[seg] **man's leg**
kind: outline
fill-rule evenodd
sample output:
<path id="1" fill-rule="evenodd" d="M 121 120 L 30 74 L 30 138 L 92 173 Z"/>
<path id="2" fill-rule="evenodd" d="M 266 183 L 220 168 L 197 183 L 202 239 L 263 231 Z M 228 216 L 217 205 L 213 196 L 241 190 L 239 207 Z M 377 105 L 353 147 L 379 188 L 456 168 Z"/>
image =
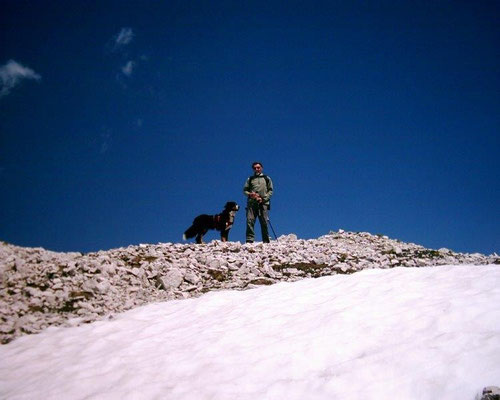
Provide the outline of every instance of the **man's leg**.
<path id="1" fill-rule="evenodd" d="M 267 220 L 268 216 L 268 211 L 266 206 L 262 206 L 260 210 L 259 216 L 259 220 L 261 227 L 262 240 L 265 244 L 270 242 L 270 238 L 269 236 Z"/>
<path id="2" fill-rule="evenodd" d="M 254 241 L 255 232 L 254 234 L 255 219 L 255 210 L 249 205 L 247 205 L 246 212 L 246 221 L 247 219 L 246 228 L 246 242 L 249 243 L 255 242 Z"/>

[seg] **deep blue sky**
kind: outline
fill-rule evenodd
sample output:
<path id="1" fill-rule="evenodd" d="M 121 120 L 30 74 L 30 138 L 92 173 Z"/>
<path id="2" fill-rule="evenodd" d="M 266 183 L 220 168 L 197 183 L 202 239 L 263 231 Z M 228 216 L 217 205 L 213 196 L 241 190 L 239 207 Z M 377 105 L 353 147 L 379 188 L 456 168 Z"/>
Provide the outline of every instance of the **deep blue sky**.
<path id="1" fill-rule="evenodd" d="M 178 242 L 196 214 L 219 212 L 226 201 L 235 200 L 243 205 L 229 239 L 244 241 L 244 200 L 242 188 L 253 160 L 260 160 L 276 185 L 270 220 L 278 234 L 296 233 L 300 238 L 315 238 L 338 228 L 382 234 L 431 247 L 483 253 L 500 252 L 500 170 L 499 166 L 500 54 L 499 1 L 371 1 L 287 2 L 184 1 L 72 2 L 3 0 L 0 22 L 0 239 L 14 244 L 66 251 L 91 251 L 141 243 Z M 217 238 L 213 231 L 205 239 Z"/>

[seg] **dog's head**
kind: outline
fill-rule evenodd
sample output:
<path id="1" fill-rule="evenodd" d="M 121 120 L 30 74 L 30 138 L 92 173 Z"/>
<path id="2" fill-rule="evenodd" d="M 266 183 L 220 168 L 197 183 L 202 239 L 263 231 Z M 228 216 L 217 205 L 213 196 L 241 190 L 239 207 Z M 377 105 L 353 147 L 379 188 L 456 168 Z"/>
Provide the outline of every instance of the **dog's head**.
<path id="1" fill-rule="evenodd" d="M 239 206 L 236 202 L 232 201 L 225 203 L 224 211 L 233 211 L 235 212 L 239 210 Z"/>

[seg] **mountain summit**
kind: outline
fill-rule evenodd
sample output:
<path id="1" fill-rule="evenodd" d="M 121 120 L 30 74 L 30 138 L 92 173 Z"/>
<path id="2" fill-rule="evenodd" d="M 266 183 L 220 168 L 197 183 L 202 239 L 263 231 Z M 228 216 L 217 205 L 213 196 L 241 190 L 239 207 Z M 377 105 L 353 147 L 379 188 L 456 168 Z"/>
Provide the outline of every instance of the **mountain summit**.
<path id="1" fill-rule="evenodd" d="M 447 249 L 432 250 L 412 243 L 406 243 L 380 235 L 339 230 L 312 240 L 302 240 L 292 234 L 283 236 L 269 244 L 248 244 L 214 241 L 204 245 L 163 243 L 138 245 L 86 254 L 53 252 L 40 248 L 24 248 L 4 243 L 0 243 L 0 306 L 1 320 L 0 331 L 2 343 L 7 343 L 20 335 L 37 333 L 52 325 L 75 326 L 105 318 L 112 318 L 116 314 L 151 302 L 197 297 L 207 292 L 226 289 L 244 290 L 285 281 L 292 281 L 338 274 L 350 274 L 367 269 L 386 269 L 396 267 L 422 267 L 465 264 L 482 265 L 500 263 L 498 255 L 469 254 L 457 253 Z"/>

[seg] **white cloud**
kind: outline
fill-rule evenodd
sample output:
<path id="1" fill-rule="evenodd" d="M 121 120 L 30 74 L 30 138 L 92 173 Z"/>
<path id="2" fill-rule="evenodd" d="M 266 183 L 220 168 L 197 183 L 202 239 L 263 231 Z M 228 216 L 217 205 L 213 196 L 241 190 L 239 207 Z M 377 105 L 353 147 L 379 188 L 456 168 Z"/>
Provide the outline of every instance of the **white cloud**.
<path id="1" fill-rule="evenodd" d="M 118 35 L 116 37 L 115 41 L 115 45 L 116 47 L 120 47 L 129 44 L 132 40 L 134 36 L 134 34 L 131 28 L 122 28 Z"/>
<path id="2" fill-rule="evenodd" d="M 122 70 L 123 74 L 129 77 L 131 76 L 136 65 L 137 64 L 133 61 L 128 61 L 125 66 L 123 66 L 121 70 Z"/>
<path id="3" fill-rule="evenodd" d="M 2 97 L 9 94 L 12 89 L 19 84 L 22 80 L 29 79 L 40 80 L 41 76 L 29 68 L 24 66 L 13 60 L 9 60 L 6 64 L 0 67 L 0 83 L 1 81 L 0 97 Z"/>

